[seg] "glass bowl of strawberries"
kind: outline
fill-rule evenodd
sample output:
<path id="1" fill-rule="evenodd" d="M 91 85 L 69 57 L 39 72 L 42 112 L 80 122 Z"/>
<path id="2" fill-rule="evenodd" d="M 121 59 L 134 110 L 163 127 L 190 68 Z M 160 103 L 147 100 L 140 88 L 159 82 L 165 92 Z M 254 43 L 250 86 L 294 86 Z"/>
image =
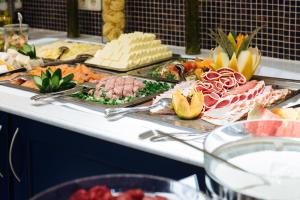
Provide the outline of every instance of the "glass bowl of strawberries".
<path id="1" fill-rule="evenodd" d="M 31 198 L 31 200 L 205 200 L 204 196 L 200 192 L 193 189 L 186 185 L 180 183 L 171 179 L 148 175 L 118 174 L 114 174 L 112 175 L 103 175 L 85 178 L 76 180 L 59 185 L 49 189 Z"/>

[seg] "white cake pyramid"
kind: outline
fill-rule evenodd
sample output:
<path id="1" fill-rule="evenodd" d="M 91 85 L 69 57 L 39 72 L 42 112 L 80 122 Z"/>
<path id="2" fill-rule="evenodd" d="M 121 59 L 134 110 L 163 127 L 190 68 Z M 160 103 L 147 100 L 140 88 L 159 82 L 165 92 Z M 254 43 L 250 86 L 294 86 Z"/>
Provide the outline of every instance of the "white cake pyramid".
<path id="1" fill-rule="evenodd" d="M 172 56 L 172 52 L 164 45 L 162 45 L 160 40 L 158 40 L 154 34 L 138 32 L 133 32 L 135 33 L 122 34 L 119 38 L 108 43 L 106 45 L 103 49 L 98 51 L 93 58 L 87 61 L 87 63 L 119 69 L 132 68 L 139 66 L 153 63 L 157 61 L 169 58 Z"/>

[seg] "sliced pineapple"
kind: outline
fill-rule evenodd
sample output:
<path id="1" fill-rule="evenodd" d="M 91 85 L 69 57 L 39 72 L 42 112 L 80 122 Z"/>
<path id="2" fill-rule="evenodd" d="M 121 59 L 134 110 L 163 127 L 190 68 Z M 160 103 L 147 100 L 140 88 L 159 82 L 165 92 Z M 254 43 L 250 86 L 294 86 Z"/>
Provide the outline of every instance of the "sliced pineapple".
<path id="1" fill-rule="evenodd" d="M 229 63 L 229 68 L 233 69 L 234 71 L 238 71 L 238 66 L 237 68 L 238 64 L 237 57 L 235 53 L 234 53 Z"/>

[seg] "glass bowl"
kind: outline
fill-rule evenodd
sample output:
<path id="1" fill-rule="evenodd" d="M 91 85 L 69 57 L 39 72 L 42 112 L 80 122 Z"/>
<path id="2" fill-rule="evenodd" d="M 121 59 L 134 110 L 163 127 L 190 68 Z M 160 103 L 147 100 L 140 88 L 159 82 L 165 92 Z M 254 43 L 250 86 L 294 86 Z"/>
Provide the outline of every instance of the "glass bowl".
<path id="1" fill-rule="evenodd" d="M 300 199 L 300 190 L 298 189 L 300 184 L 300 142 L 299 138 L 300 132 L 300 121 L 272 120 L 261 120 L 259 121 L 243 121 L 219 128 L 210 134 L 206 139 L 204 146 L 205 150 L 234 164 L 241 169 L 235 168 L 213 158 L 206 154 L 205 158 L 206 180 L 207 192 L 212 199 L 260 199 L 287 200 Z"/>
<path id="2" fill-rule="evenodd" d="M 85 178 L 76 180 L 59 185 L 49 189 L 31 198 L 31 200 L 67 200 L 75 192 L 80 189 L 88 189 L 94 186 L 99 185 L 104 185 L 108 187 L 112 190 L 112 193 L 119 193 L 124 192 L 131 189 L 140 189 L 144 190 L 146 194 L 150 194 L 162 196 L 168 198 L 168 200 L 203 200 L 205 199 L 202 194 L 195 190 L 185 185 L 173 180 L 165 178 L 147 175 L 121 174 L 114 174 L 112 175 L 103 175 Z"/>
<path id="3" fill-rule="evenodd" d="M 23 46 L 24 44 L 28 42 L 29 26 L 26 24 L 22 24 L 22 26 L 21 26 L 18 24 L 9 24 L 4 26 L 5 47 L 5 50 L 13 46 L 19 48 Z"/>

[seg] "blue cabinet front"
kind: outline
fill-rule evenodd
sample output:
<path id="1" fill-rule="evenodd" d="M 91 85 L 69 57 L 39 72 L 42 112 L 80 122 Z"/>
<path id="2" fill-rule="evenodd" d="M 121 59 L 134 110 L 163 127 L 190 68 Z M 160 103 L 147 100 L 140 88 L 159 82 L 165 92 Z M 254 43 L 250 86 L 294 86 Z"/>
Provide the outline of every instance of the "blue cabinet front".
<path id="1" fill-rule="evenodd" d="M 194 174 L 198 174 L 202 179 L 204 170 L 199 167 L 189 165 L 155 155 L 132 149 L 127 147 L 104 141 L 60 128 L 20 117 L 12 116 L 12 132 L 11 137 L 13 137 L 16 129 L 19 130 L 15 138 L 13 145 L 12 160 L 17 177 L 11 173 L 12 179 L 13 197 L 9 200 L 17 200 L 26 199 L 48 188 L 63 182 L 84 177 L 102 174 L 119 173 L 138 173 L 149 174 L 167 177 L 175 179 L 179 179 Z M 20 181 L 16 181 L 19 177 Z"/>
<path id="2" fill-rule="evenodd" d="M 8 155 L 8 142 L 9 144 L 8 137 L 8 118 L 7 114 L 0 112 L 0 124 L 1 128 L 0 133 L 0 178 L 0 199 L 8 200 L 9 198 L 9 174 Z"/>

